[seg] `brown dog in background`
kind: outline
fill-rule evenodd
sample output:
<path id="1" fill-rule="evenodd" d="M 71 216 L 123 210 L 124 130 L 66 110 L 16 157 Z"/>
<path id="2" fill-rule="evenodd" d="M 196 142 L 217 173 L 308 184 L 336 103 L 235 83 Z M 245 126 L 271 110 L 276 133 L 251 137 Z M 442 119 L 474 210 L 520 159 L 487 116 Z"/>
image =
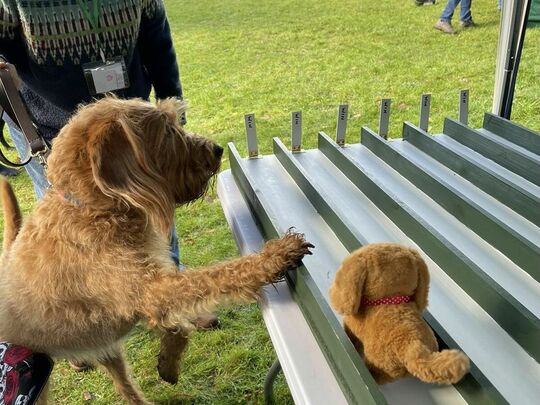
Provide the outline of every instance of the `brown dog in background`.
<path id="1" fill-rule="evenodd" d="M 260 253 L 197 270 L 179 272 L 170 257 L 168 241 L 175 207 L 196 200 L 206 192 L 210 180 L 219 169 L 223 149 L 211 140 L 187 133 L 176 122 L 185 105 L 173 100 L 160 101 L 156 106 L 140 100 L 124 100 L 108 97 L 81 109 L 62 130 L 54 143 L 47 170 L 48 178 L 53 186 L 23 223 L 13 191 L 4 179 L 1 183 L 5 221 L 4 247 L 0 271 L 0 339 L 55 357 L 79 361 L 99 362 L 109 371 L 117 389 L 131 405 L 149 404 L 129 378 L 121 348 L 121 341 L 139 321 L 145 322 L 162 336 L 158 370 L 163 379 L 173 383 L 177 381 L 181 354 L 186 345 L 186 320 L 224 301 L 243 303 L 254 300 L 262 286 L 280 279 L 286 270 L 297 265 L 312 246 L 301 235 L 289 232 L 281 239 L 268 242 Z"/>

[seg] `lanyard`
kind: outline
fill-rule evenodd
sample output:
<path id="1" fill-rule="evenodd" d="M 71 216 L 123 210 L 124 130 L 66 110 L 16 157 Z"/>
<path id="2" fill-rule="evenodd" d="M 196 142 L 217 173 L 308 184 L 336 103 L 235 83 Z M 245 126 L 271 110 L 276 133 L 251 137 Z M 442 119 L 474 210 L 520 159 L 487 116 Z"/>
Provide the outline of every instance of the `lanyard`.
<path id="1" fill-rule="evenodd" d="M 78 0 L 79 6 L 84 16 L 88 21 L 93 29 L 95 30 L 99 29 L 99 23 L 101 11 L 101 0 L 92 0 L 92 5 L 91 10 L 88 6 L 88 3 L 83 0 Z"/>

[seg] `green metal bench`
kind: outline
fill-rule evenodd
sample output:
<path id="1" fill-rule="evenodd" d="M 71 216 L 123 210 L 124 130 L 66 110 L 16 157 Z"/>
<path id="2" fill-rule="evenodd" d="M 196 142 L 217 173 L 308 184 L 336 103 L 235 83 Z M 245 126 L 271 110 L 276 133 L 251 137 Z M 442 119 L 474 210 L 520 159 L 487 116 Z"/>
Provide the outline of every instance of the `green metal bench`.
<path id="1" fill-rule="evenodd" d="M 231 170 L 220 174 L 217 190 L 242 252 L 255 249 L 260 242 L 250 243 L 249 238 L 256 234 L 265 239 L 276 237 L 292 226 L 305 233 L 307 239 L 315 245 L 314 255 L 305 258 L 300 269 L 287 277 L 287 287 L 279 286 L 288 301 L 289 291 L 302 313 L 334 378 L 323 372 L 320 377 L 294 371 L 284 372 L 288 380 L 314 380 L 291 382 L 300 387 L 293 396 L 297 403 L 329 403 L 322 395 L 305 401 L 305 391 L 338 385 L 344 402 L 353 404 L 412 403 L 417 404 L 493 403 L 538 404 L 540 394 L 540 135 L 494 115 L 487 113 L 482 129 L 471 129 L 464 122 L 446 119 L 443 134 L 433 135 L 410 123 L 404 123 L 402 139 L 387 140 L 368 128 L 362 128 L 360 143 L 343 144 L 343 129 L 335 141 L 323 133 L 318 133 L 318 149 L 299 151 L 298 131 L 293 128 L 293 153 L 276 137 L 273 142 L 273 155 L 258 156 L 250 140 L 250 158 L 242 158 L 233 144 L 228 144 Z M 437 335 L 442 347 L 460 348 L 471 358 L 472 372 L 454 387 L 437 387 L 406 380 L 378 387 L 343 331 L 339 317 L 328 305 L 328 290 L 340 262 L 351 251 L 365 244 L 384 241 L 398 242 L 418 248 L 428 264 L 431 273 L 430 302 L 425 318 Z M 304 361 L 292 352 L 280 355 L 278 360 L 294 364 Z M 272 303 L 267 302 L 262 311 L 272 311 Z M 273 328 L 287 330 L 286 322 Z"/>

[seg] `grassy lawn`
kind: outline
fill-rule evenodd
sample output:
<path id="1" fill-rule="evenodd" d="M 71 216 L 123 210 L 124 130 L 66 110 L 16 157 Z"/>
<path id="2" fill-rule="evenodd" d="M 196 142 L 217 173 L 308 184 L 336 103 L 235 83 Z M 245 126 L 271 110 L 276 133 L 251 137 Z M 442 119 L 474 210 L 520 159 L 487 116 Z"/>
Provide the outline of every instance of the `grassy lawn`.
<path id="1" fill-rule="evenodd" d="M 362 124 L 377 130 L 380 98 L 392 97 L 391 137 L 399 137 L 403 120 L 417 122 L 420 97 L 425 92 L 433 93 L 430 132 L 440 132 L 445 115 L 456 117 L 459 90 L 470 89 L 470 125 L 480 127 L 484 111 L 491 111 L 499 18 L 495 0 L 475 0 L 472 14 L 479 27 L 450 36 L 431 28 L 444 6 L 415 7 L 413 0 L 362 1 L 342 0 L 265 1 L 247 0 L 210 1 L 206 0 L 165 0 L 181 69 L 186 98 L 190 105 L 188 129 L 212 137 L 221 143 L 234 142 L 245 156 L 243 114 L 255 112 L 261 151 L 269 153 L 273 136 L 287 137 L 290 127 L 290 111 L 303 110 L 305 146 L 314 146 L 318 130 L 334 134 L 337 104 L 349 102 L 350 118 L 347 134 L 349 142 L 356 142 Z M 127 341 L 127 354 L 132 363 L 133 372 L 148 398 L 160 404 L 261 404 L 264 375 L 274 359 L 273 349 L 256 305 L 219 309 L 223 328 L 215 332 L 195 332 L 184 363 L 184 371 L 178 385 L 173 387 L 159 382 L 155 369 L 158 341 L 143 329 L 137 330 Z M 183 260 L 188 266 L 198 266 L 236 256 L 237 251 L 214 191 L 205 200 L 177 210 L 177 221 Z M 515 98 L 513 119 L 540 132 L 540 28 L 528 31 Z M 121 404 L 106 375 L 99 370 L 77 375 L 61 362 L 54 373 L 53 398 L 56 404 L 85 404 L 84 392 L 93 393 L 92 404 Z M 13 182 L 25 212 L 31 210 L 34 198 L 27 175 L 20 175 Z M 286 385 L 281 376 L 277 386 L 277 404 L 293 403 Z M 224 168 L 229 166 L 225 155 Z"/>

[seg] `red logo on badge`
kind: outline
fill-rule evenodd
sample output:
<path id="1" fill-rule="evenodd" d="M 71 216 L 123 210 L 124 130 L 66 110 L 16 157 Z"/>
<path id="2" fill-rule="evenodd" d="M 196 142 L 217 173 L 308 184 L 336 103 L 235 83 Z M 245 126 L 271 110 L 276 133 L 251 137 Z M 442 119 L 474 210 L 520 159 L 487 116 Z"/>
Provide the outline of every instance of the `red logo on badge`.
<path id="1" fill-rule="evenodd" d="M 113 80 L 113 76 L 112 74 L 108 74 L 107 77 L 107 81 L 111 81 Z"/>

